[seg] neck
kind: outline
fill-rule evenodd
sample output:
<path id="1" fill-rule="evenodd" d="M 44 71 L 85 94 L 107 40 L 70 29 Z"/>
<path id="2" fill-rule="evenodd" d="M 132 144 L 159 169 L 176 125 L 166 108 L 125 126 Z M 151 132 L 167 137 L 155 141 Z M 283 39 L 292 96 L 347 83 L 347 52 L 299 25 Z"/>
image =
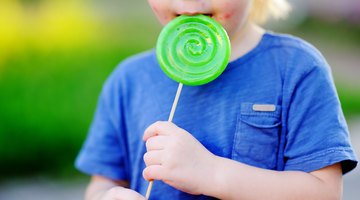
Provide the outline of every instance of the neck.
<path id="1" fill-rule="evenodd" d="M 249 52 L 257 46 L 261 40 L 262 37 L 265 32 L 266 31 L 262 28 L 254 24 L 254 23 L 249 22 L 244 25 L 244 26 L 240 31 L 231 38 L 230 37 L 231 45 L 231 54 L 230 61 L 232 61 L 244 55 Z"/>

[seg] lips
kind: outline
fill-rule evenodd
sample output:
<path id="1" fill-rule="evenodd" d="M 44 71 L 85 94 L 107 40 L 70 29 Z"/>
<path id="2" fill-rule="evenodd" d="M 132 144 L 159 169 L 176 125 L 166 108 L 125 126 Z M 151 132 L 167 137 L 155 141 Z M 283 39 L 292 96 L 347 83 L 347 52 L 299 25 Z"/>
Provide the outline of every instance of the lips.
<path id="1" fill-rule="evenodd" d="M 175 15 L 178 16 L 183 15 L 187 15 L 191 16 L 201 14 L 209 17 L 213 17 L 213 14 L 212 13 L 208 13 L 194 12 L 183 12 Z"/>

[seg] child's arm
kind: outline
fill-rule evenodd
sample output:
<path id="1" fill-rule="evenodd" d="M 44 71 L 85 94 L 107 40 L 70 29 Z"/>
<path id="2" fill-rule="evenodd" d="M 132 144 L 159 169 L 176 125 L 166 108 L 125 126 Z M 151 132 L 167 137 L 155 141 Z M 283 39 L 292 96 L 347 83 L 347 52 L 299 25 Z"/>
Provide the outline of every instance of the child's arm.
<path id="1" fill-rule="evenodd" d="M 99 176 L 93 176 L 87 188 L 85 196 L 85 200 L 115 200 L 119 199 L 138 200 L 145 200 L 145 198 L 139 194 L 132 190 L 125 188 L 128 187 L 128 183 L 125 181 L 117 181 L 109 179 L 105 177 Z"/>
<path id="2" fill-rule="evenodd" d="M 219 170 L 215 171 L 217 179 L 212 189 L 209 190 L 205 189 L 206 192 L 222 199 L 245 199 L 274 199 L 278 200 L 283 199 L 297 199 L 332 200 L 341 199 L 342 193 L 342 173 L 340 164 L 337 164 L 309 173 L 297 171 L 284 171 L 282 172 L 262 169 L 250 166 L 228 159 L 217 157 L 218 161 L 216 165 Z"/>
<path id="3" fill-rule="evenodd" d="M 281 172 L 257 168 L 228 159 L 215 156 L 199 143 L 191 134 L 171 123 L 165 122 L 157 122 L 149 127 L 145 132 L 144 138 L 148 152 L 143 156 L 147 167 L 143 172 L 146 179 L 152 179 L 161 180 L 185 192 L 193 194 L 203 194 L 223 199 L 274 199 L 278 200 L 285 199 L 340 199 L 342 192 L 342 173 L 340 164 L 333 165 L 314 172 L 308 173 L 297 171 L 287 171 Z"/>

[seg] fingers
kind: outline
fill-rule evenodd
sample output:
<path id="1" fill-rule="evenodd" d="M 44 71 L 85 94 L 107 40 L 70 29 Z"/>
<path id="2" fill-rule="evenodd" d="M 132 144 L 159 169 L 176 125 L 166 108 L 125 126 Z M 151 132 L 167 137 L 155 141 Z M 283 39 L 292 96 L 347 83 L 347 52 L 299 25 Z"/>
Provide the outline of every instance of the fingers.
<path id="1" fill-rule="evenodd" d="M 161 150 L 164 149 L 165 143 L 166 145 L 166 138 L 163 136 L 154 136 L 156 137 L 152 137 L 148 139 L 147 139 L 146 143 L 146 147 L 147 151 L 157 150 Z"/>
<path id="2" fill-rule="evenodd" d="M 174 124 L 170 122 L 162 121 L 158 121 L 151 125 L 146 129 L 144 133 L 143 140 L 146 141 L 151 137 L 158 135 L 169 135 L 175 132 L 178 132 L 180 128 L 178 127 Z"/>
<path id="3" fill-rule="evenodd" d="M 165 176 L 166 178 L 165 168 L 163 166 L 159 165 L 153 165 L 146 167 L 143 171 L 143 177 L 147 180 L 163 180 Z"/>
<path id="4" fill-rule="evenodd" d="M 170 122 L 162 121 L 158 121 L 151 125 L 145 130 L 144 134 L 143 139 L 146 143 L 147 153 L 144 154 L 144 160 L 147 167 L 143 171 L 143 175 L 146 180 L 162 180 L 167 176 L 166 172 L 167 168 L 163 164 L 164 156 L 163 154 L 166 149 L 165 147 L 175 139 L 169 136 L 175 135 L 185 132 L 185 131 L 174 124 Z"/>
<path id="5" fill-rule="evenodd" d="M 143 158 L 146 165 L 146 166 L 157 165 L 161 165 L 162 163 L 162 157 L 163 159 L 162 151 L 158 150 L 152 150 L 154 151 L 149 151 L 144 154 Z"/>

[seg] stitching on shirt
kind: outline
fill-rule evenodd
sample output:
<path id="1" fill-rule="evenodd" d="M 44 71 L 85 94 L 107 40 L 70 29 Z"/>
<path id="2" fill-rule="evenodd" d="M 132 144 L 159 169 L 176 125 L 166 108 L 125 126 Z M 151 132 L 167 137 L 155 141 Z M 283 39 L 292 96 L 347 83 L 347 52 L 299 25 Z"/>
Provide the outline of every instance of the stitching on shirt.
<path id="1" fill-rule="evenodd" d="M 280 116 L 280 114 L 270 113 L 242 113 L 240 114 L 244 116 L 248 116 L 263 117 L 272 117 L 279 118 Z"/>
<path id="2" fill-rule="evenodd" d="M 243 65 L 249 62 L 253 59 L 254 59 L 259 56 L 260 56 L 266 52 L 270 50 L 277 49 L 289 48 L 292 49 L 300 51 L 304 53 L 305 54 L 310 54 L 306 52 L 308 51 L 304 51 L 304 49 L 299 47 L 293 46 L 292 46 L 274 45 L 273 46 L 263 47 L 265 48 L 260 51 L 256 52 L 254 52 L 254 54 L 249 56 L 246 60 L 237 60 L 232 63 L 233 64 L 235 65 L 235 63 L 238 65 Z M 317 63 L 317 61 L 314 57 L 307 55 L 311 61 L 311 63 Z M 229 71 L 235 68 L 236 67 L 232 67 L 225 71 Z"/>
<path id="3" fill-rule="evenodd" d="M 235 159 L 235 150 L 236 148 L 235 149 L 236 143 L 235 145 L 236 140 L 239 136 L 238 137 L 239 133 L 237 132 L 241 130 L 241 123 L 238 122 L 241 120 L 241 106 L 239 106 L 238 109 L 238 111 L 236 119 L 236 123 L 234 135 L 232 142 L 233 142 L 232 150 L 231 155 L 231 159 Z"/>

